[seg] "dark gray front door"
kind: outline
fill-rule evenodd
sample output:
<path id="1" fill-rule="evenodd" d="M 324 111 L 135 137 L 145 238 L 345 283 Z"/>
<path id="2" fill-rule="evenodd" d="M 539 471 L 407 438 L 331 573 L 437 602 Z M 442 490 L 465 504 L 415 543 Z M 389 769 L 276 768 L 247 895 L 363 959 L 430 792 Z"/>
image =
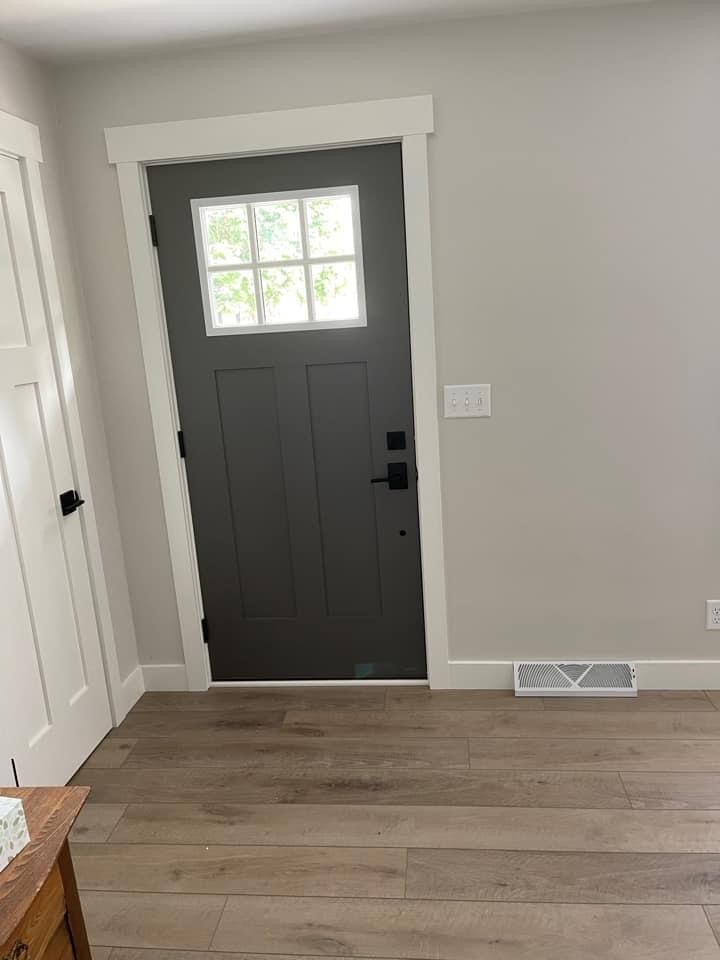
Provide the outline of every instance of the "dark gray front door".
<path id="1" fill-rule="evenodd" d="M 175 382 L 181 420 L 213 679 L 218 680 L 291 679 L 419 678 L 426 677 L 411 380 L 401 155 L 398 144 L 150 167 L 149 178 Z M 392 482 L 372 482 L 391 474 Z M 353 210 L 355 234 L 348 225 Z"/>

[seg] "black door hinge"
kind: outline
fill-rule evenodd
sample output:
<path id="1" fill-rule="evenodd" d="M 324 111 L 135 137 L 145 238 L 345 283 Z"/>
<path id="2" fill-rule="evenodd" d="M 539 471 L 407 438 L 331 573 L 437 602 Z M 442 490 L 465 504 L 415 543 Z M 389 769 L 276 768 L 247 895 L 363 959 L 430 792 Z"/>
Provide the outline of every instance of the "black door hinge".
<path id="1" fill-rule="evenodd" d="M 157 228 L 155 218 L 153 214 L 149 214 L 148 218 L 149 222 L 149 226 L 152 244 L 154 247 L 158 247 L 158 241 Z"/>
<path id="2" fill-rule="evenodd" d="M 182 430 L 178 430 L 177 432 L 179 452 L 181 458 L 185 458 L 186 454 L 185 443 L 184 438 L 184 434 Z"/>
<path id="3" fill-rule="evenodd" d="M 201 627 L 204 644 L 209 644 L 209 630 L 207 620 L 204 616 L 201 621 Z"/>

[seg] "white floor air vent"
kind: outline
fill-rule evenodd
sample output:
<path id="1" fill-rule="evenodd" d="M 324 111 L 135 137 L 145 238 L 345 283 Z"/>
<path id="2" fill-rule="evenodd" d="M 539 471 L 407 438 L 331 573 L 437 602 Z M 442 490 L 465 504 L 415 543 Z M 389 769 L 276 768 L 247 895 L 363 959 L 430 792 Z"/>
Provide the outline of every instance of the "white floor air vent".
<path id="1" fill-rule="evenodd" d="M 516 696 L 637 696 L 637 681 L 635 665 L 626 661 L 602 662 L 572 661 L 525 661 L 514 663 L 515 691 Z"/>

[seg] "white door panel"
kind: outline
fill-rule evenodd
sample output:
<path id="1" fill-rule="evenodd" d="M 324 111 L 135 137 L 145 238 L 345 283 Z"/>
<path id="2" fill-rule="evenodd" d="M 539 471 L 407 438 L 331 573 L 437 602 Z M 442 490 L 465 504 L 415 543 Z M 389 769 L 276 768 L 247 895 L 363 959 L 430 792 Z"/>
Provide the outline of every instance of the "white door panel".
<path id="1" fill-rule="evenodd" d="M 79 511 L 62 517 L 58 494 L 74 486 L 66 429 L 55 373 L 19 161 L 0 156 L 0 418 L 0 574 L 3 587 L 3 647 L 9 655 L 0 677 L 0 711 L 5 729 L 0 745 L 14 756 L 21 785 L 65 782 L 111 726 L 108 699 Z"/>

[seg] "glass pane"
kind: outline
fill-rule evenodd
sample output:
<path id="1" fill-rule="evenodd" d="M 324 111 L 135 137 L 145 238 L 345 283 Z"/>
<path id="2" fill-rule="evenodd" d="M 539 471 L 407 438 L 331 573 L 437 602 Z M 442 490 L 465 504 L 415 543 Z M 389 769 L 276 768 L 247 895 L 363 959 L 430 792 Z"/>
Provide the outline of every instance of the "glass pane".
<path id="1" fill-rule="evenodd" d="M 304 267 L 289 267 L 267 268 L 260 270 L 266 323 L 271 324 L 289 324 L 306 322 L 308 317 Z"/>
<path id="2" fill-rule="evenodd" d="M 210 289 L 213 302 L 214 327 L 243 326 L 258 324 L 254 282 L 252 270 L 242 270 L 240 271 L 214 272 L 209 274 Z"/>
<path id="3" fill-rule="evenodd" d="M 265 202 L 254 206 L 255 224 L 260 261 L 272 261 L 302 258 L 302 252 L 298 205 L 298 200 Z"/>
<path id="4" fill-rule="evenodd" d="M 307 224 L 309 255 L 313 257 L 352 255 L 354 251 L 354 244 L 351 197 L 345 195 L 314 198 L 307 200 L 305 209 Z"/>
<path id="5" fill-rule="evenodd" d="M 347 262 L 313 265 L 311 269 L 315 303 L 315 315 L 317 320 L 347 320 L 359 318 L 359 310 L 355 261 Z"/>
<path id="6" fill-rule="evenodd" d="M 248 226 L 247 210 L 245 206 L 214 207 L 204 208 L 202 212 L 204 219 L 207 248 L 207 263 L 212 266 L 228 263 L 245 263 L 251 260 Z"/>

